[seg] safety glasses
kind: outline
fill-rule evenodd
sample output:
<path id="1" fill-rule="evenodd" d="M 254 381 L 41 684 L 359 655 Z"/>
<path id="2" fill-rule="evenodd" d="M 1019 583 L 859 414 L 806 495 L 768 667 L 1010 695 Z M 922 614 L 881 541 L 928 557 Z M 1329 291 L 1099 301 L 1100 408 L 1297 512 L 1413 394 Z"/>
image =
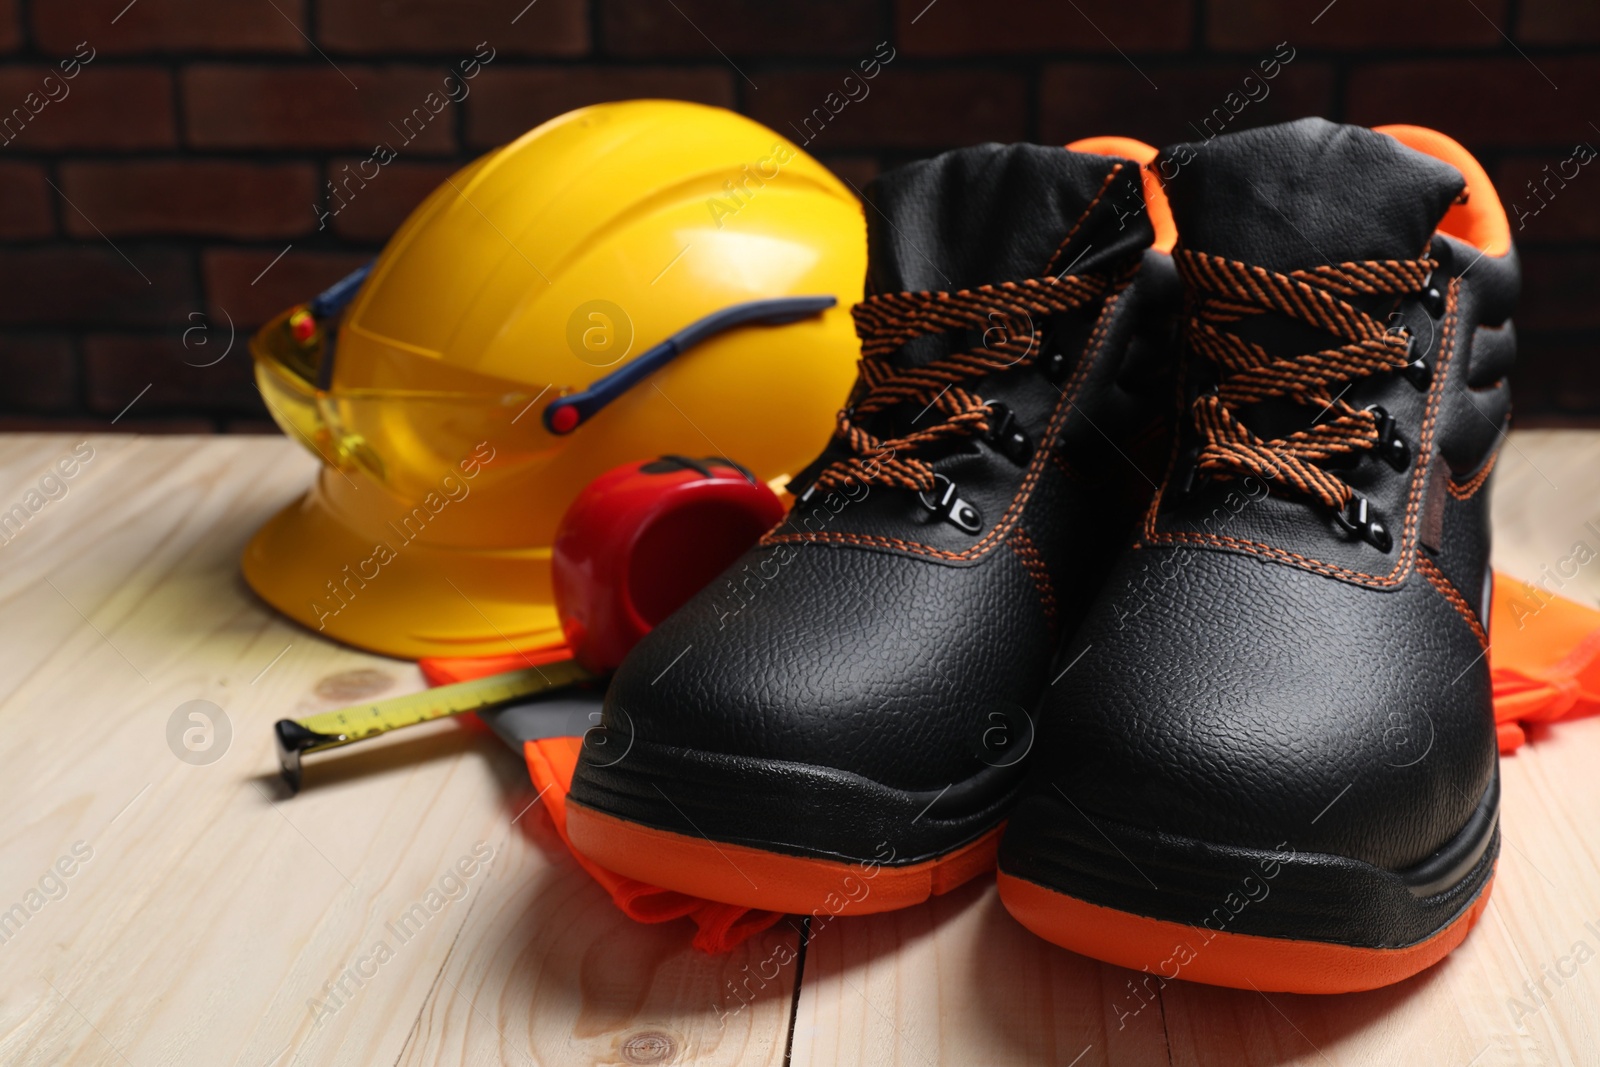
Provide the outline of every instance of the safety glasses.
<path id="1" fill-rule="evenodd" d="M 569 435 L 643 380 L 695 346 L 732 329 L 751 324 L 783 325 L 816 315 L 836 305 L 832 295 L 789 297 L 751 301 L 725 307 L 689 324 L 609 374 L 576 391 L 562 391 L 548 402 L 539 421 L 522 417 L 542 393 L 508 392 L 505 381 L 399 354 L 383 366 L 348 367 L 359 380 L 382 384 L 333 387 L 338 321 L 372 270 L 370 262 L 331 286 L 307 304 L 295 307 L 265 325 L 252 340 L 257 382 L 271 415 L 284 431 L 337 468 L 360 467 L 381 481 L 395 482 L 396 471 L 447 469 L 479 440 L 505 441 L 513 452 L 548 453 L 557 438 Z"/>

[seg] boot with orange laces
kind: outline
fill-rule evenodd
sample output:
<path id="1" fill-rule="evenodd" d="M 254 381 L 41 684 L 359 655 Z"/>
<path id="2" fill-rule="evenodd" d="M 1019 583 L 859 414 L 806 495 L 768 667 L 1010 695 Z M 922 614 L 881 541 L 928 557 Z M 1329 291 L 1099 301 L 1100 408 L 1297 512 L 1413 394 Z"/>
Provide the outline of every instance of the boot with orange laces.
<path id="1" fill-rule="evenodd" d="M 1163 455 L 1173 386 L 1165 373 L 1177 280 L 1168 255 L 1155 251 L 1138 162 L 1056 148 L 988 145 L 948 154 L 883 176 L 869 193 L 869 297 L 854 310 L 863 346 L 859 378 L 831 445 L 792 485 L 799 502 L 765 541 L 642 641 L 617 674 L 573 780 L 567 819 L 573 846 L 600 864 L 644 882 L 715 900 L 776 911 L 879 911 L 914 903 L 991 868 L 1000 824 L 1016 797 L 1036 705 L 1060 631 L 1073 627 L 1103 574 L 1103 562 L 1135 521 L 1149 484 L 1129 466 L 1142 447 Z"/>
<path id="2" fill-rule="evenodd" d="M 1175 257 L 1187 291 L 1183 377 L 1189 402 L 1167 478 L 1097 604 L 1064 648 L 1041 712 L 1034 778 L 1013 816 L 1000 853 L 1000 894 L 1013 915 L 1045 939 L 1095 957 L 1156 975 L 1267 991 L 1340 992 L 1394 983 L 1434 963 L 1461 941 L 1486 904 L 1499 849 L 1497 756 L 1486 649 L 1489 529 L 1486 485 L 1507 420 L 1514 337 L 1508 320 L 1520 281 L 1505 214 L 1481 167 L 1453 140 L 1413 126 L 1371 130 L 1310 119 L 1165 149 L 1160 160 L 1180 238 Z"/>

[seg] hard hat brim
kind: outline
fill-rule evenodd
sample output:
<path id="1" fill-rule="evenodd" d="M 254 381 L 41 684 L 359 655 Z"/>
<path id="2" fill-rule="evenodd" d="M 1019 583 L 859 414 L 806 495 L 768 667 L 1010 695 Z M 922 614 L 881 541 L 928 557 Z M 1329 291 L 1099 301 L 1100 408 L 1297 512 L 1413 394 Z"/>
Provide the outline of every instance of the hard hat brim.
<path id="1" fill-rule="evenodd" d="M 250 587 L 272 607 L 323 636 L 369 651 L 400 658 L 493 656 L 550 647 L 564 641 L 549 585 L 549 548 L 493 551 L 455 549 L 391 536 L 379 552 L 371 536 L 350 529 L 324 506 L 315 487 L 276 514 L 253 537 L 243 554 L 242 571 Z"/>

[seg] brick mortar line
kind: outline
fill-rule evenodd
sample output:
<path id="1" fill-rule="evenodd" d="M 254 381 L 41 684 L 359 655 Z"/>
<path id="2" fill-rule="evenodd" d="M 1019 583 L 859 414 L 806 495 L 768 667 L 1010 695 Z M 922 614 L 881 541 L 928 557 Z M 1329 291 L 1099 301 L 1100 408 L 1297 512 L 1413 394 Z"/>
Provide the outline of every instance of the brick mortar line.
<path id="1" fill-rule="evenodd" d="M 315 52 L 227 50 L 151 51 L 122 53 L 99 52 L 90 69 L 161 68 L 176 72 L 186 67 L 207 65 L 330 70 Z M 1389 47 L 1371 45 L 1336 47 L 1294 41 L 1298 59 L 1353 60 L 1372 66 L 1386 66 L 1460 60 L 1521 60 L 1521 56 L 1501 37 L 1493 44 L 1428 47 L 1398 45 Z M 892 40 L 897 49 L 896 68 L 959 69 L 966 66 L 1000 65 L 1018 62 L 1126 64 L 1117 52 L 1107 49 L 992 50 L 955 53 L 911 53 Z M 556 67 L 588 66 L 633 68 L 694 66 L 724 69 L 720 55 L 663 52 L 559 54 L 523 53 L 501 47 L 490 70 L 545 66 Z M 1255 46 L 1208 46 L 1194 51 L 1187 45 L 1174 48 L 1127 51 L 1127 55 L 1144 63 L 1195 66 L 1251 63 L 1270 42 Z M 318 44 L 330 58 L 344 63 L 394 69 L 447 66 L 471 52 L 472 45 L 434 51 L 346 52 Z M 728 52 L 733 59 L 766 64 L 769 72 L 800 70 L 827 73 L 847 66 L 859 57 L 849 50 L 825 56 L 759 52 Z M 1600 58 L 1600 42 L 1535 43 L 1518 40 L 1515 44 L 1533 58 L 1566 59 Z M 30 43 L 0 55 L 7 63 L 49 65 L 68 54 L 44 51 Z"/>

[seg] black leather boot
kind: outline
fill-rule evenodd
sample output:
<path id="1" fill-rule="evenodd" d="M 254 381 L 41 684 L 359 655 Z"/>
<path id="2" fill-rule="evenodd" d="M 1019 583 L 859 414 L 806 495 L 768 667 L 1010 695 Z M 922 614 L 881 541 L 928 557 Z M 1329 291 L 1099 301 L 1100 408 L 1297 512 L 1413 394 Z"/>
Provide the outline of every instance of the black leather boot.
<path id="1" fill-rule="evenodd" d="M 574 846 L 604 866 L 652 884 L 738 905 L 795 912 L 877 911 L 917 902 L 989 869 L 1032 742 L 1031 719 L 1061 632 L 1072 629 L 1141 512 L 1169 446 L 1177 278 L 1167 253 L 1154 251 L 1138 163 L 1046 147 L 981 145 L 886 173 L 868 192 L 869 296 L 853 310 L 864 345 L 860 375 L 827 450 L 791 484 L 799 502 L 763 542 L 641 642 L 610 684 L 601 729 L 591 733 L 572 783 L 568 827 Z M 1152 451 L 1148 481 L 1132 464 Z"/>
<path id="2" fill-rule="evenodd" d="M 1428 967 L 1460 942 L 1485 905 L 1499 848 L 1497 759 L 1486 646 L 1489 544 L 1487 481 L 1507 423 L 1514 336 L 1508 320 L 1520 281 L 1505 214 L 1481 167 L 1457 144 L 1431 131 L 1391 126 L 1386 133 L 1310 119 L 1164 149 L 1161 160 L 1180 237 L 1174 256 L 1185 282 L 1184 415 L 1169 471 L 1137 537 L 1061 657 L 1043 706 L 1033 775 L 1000 851 L 1002 899 L 1022 923 L 1057 944 L 1156 976 L 1267 990 L 1334 992 L 1385 985 Z"/>

